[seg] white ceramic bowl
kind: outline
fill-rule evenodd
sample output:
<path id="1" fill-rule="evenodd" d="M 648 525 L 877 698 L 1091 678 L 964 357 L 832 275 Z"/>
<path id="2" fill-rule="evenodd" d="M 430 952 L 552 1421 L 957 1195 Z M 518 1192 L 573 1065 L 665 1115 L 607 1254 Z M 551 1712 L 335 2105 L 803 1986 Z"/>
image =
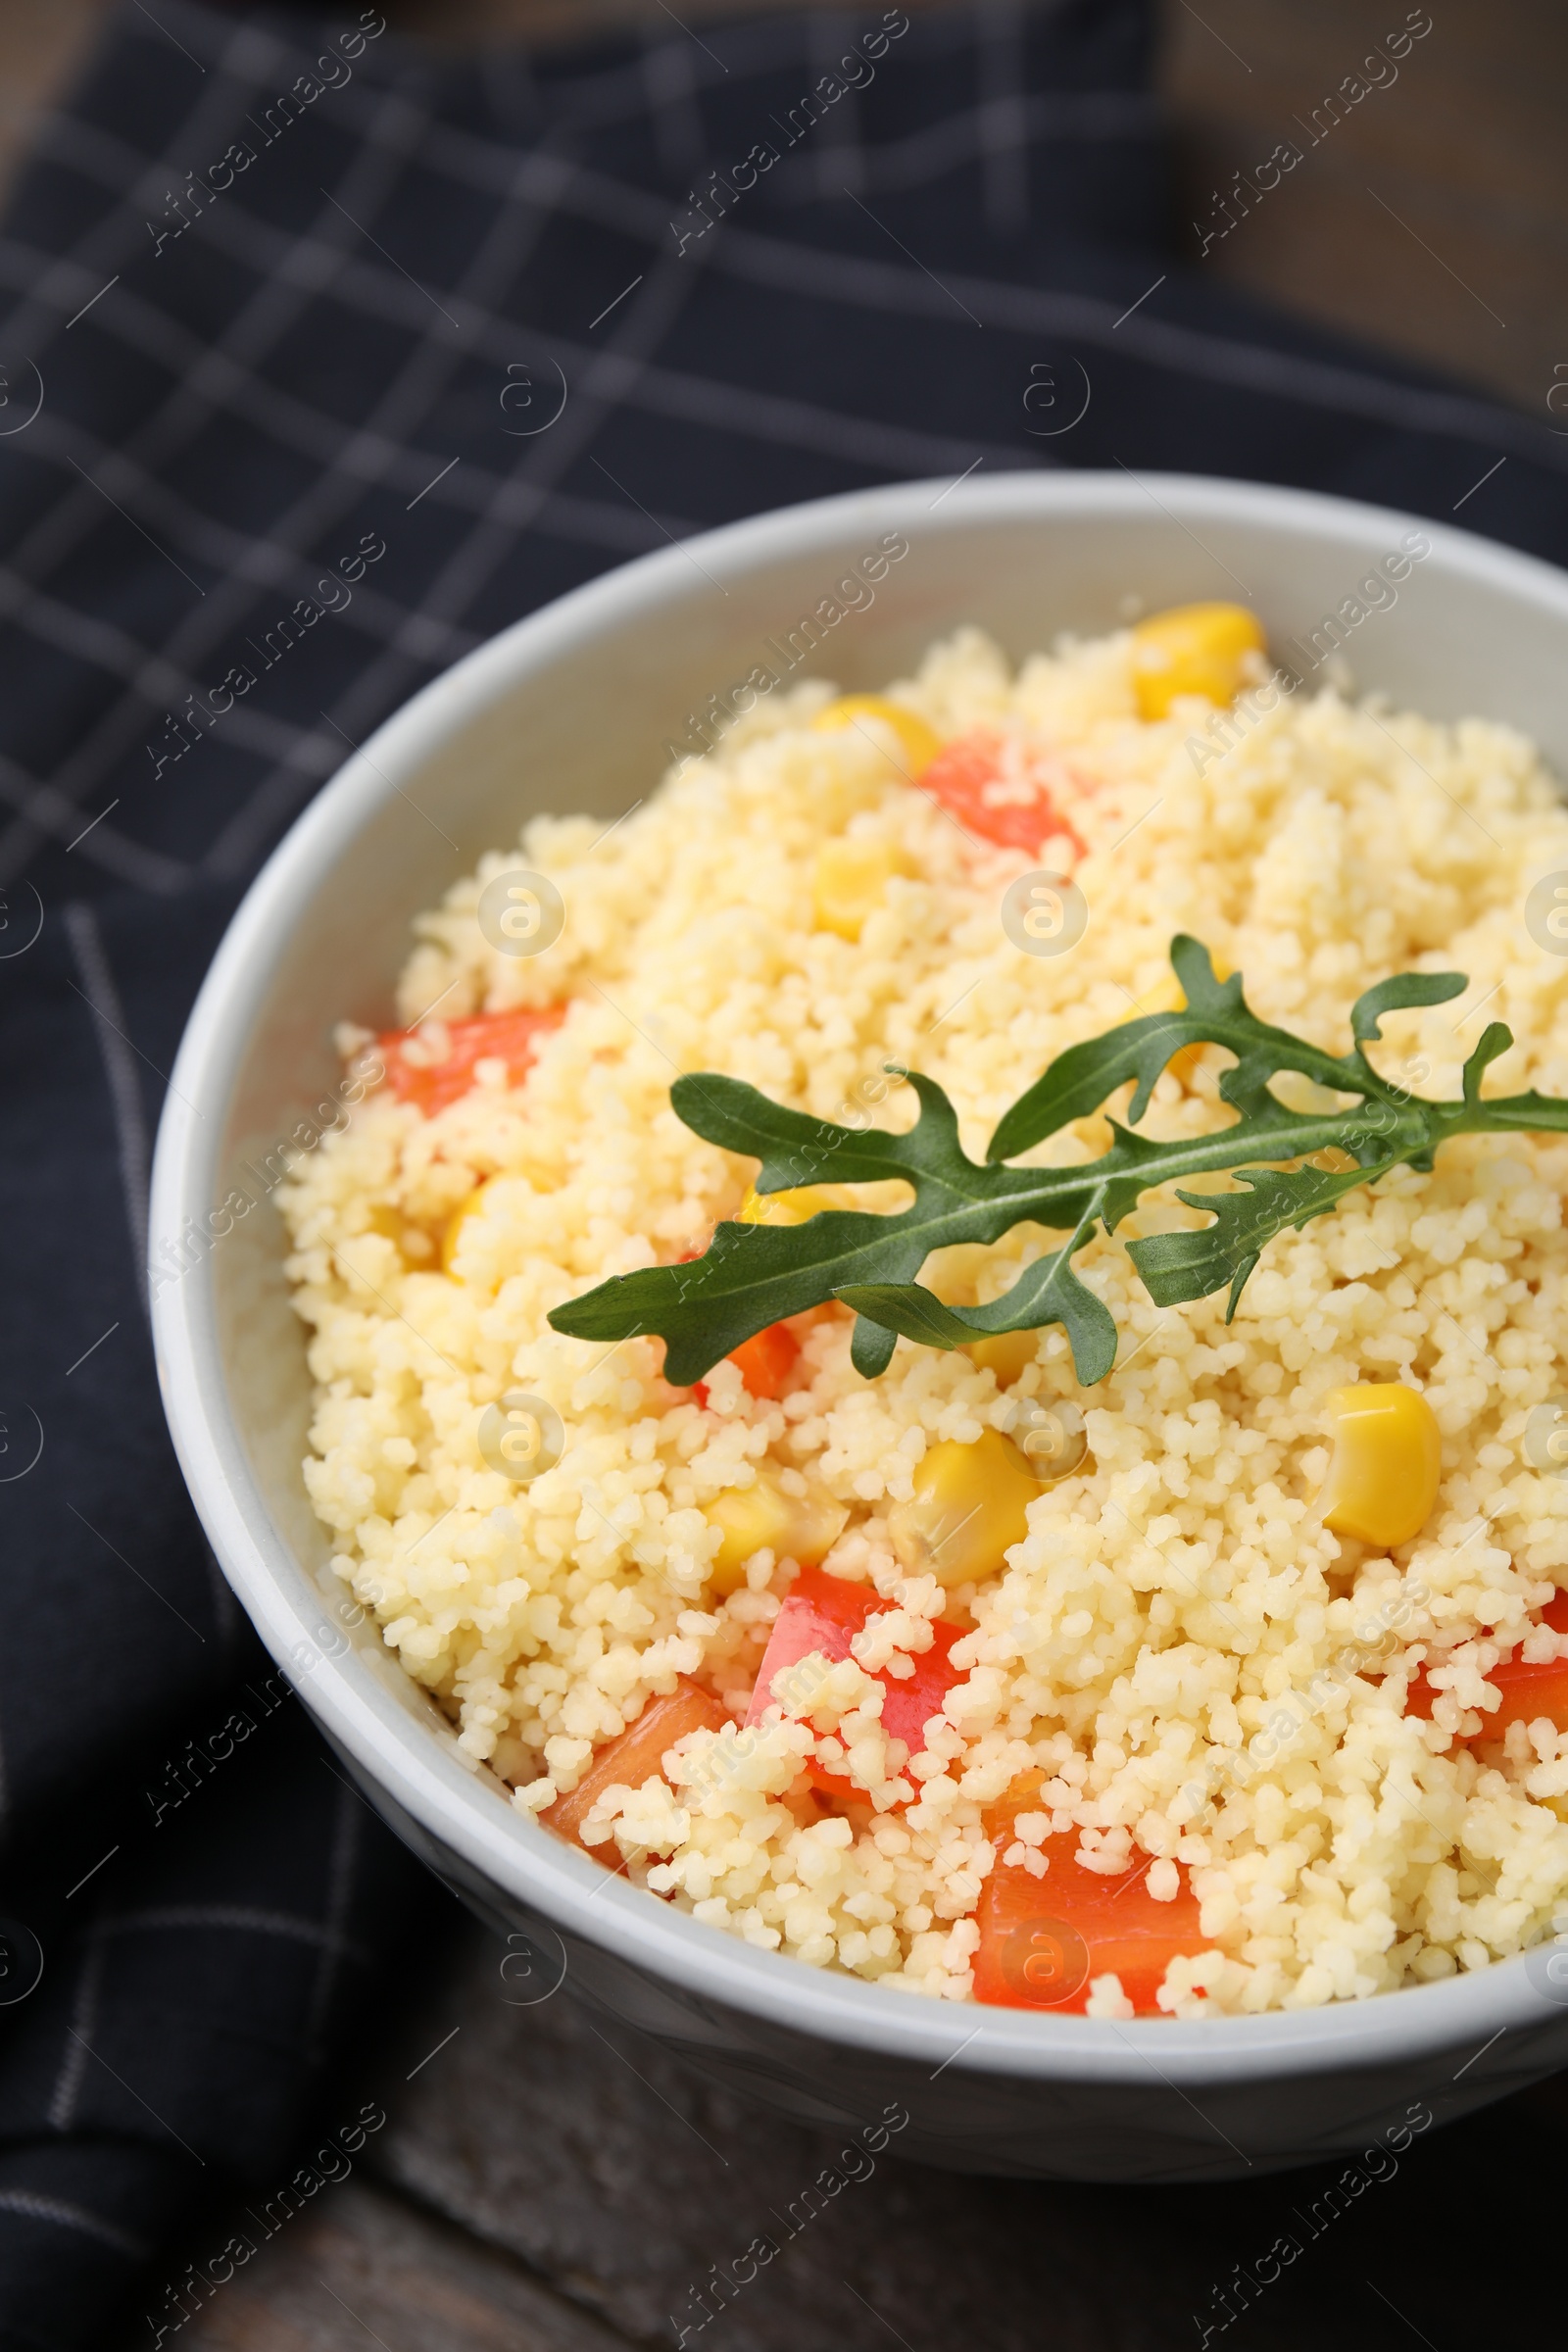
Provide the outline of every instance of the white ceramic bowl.
<path id="1" fill-rule="evenodd" d="M 281 1226 L 266 1196 L 266 1164 L 339 1079 L 330 1030 L 343 1017 L 385 1026 L 412 916 L 540 808 L 617 815 L 650 790 L 690 711 L 735 683 L 888 532 L 906 537 L 909 552 L 802 666 L 862 690 L 907 670 L 929 640 L 963 620 L 979 621 L 1016 658 L 1067 627 L 1090 635 L 1119 625 L 1131 595 L 1147 607 L 1248 593 L 1278 642 L 1308 633 L 1412 527 L 1433 543 L 1393 605 L 1356 625 L 1346 652 L 1360 681 L 1440 719 L 1474 712 L 1517 722 L 1568 775 L 1568 580 L 1538 562 L 1386 510 L 1247 484 L 1119 473 L 1019 473 L 851 495 L 751 519 L 625 565 L 518 623 L 435 681 L 379 730 L 296 823 L 244 901 L 208 976 L 180 1050 L 159 1137 L 152 1204 L 154 1309 L 163 1394 L 181 1464 L 219 1559 L 265 1642 L 378 1809 L 425 1861 L 514 1943 L 509 1997 L 545 1997 L 561 1981 L 728 2084 L 808 2123 L 863 2124 L 896 2100 L 909 2111 L 901 2151 L 961 2169 L 1088 2179 L 1168 2180 L 1222 2177 L 1363 2146 L 1418 2105 L 1440 2118 L 1477 2106 L 1568 2062 L 1568 1984 L 1555 1999 L 1539 1954 L 1359 2003 L 1228 2021 L 1113 2023 L 916 1999 L 750 1948 L 618 1880 L 518 1814 L 342 1596 L 300 1479 L 310 1399 L 303 1342 L 280 1276 Z"/>

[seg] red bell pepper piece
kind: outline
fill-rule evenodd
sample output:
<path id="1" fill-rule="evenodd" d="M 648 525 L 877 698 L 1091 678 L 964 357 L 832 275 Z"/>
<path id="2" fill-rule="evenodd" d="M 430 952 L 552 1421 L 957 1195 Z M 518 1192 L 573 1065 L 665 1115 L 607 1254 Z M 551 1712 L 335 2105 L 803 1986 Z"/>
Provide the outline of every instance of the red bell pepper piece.
<path id="1" fill-rule="evenodd" d="M 579 1834 L 582 1823 L 602 1791 L 616 1784 L 639 1788 L 652 1776 L 662 1777 L 662 1756 L 681 1740 L 696 1730 L 719 1730 L 733 1718 L 713 1695 L 682 1676 L 674 1692 L 649 1701 L 634 1722 L 597 1753 L 577 1786 L 538 1816 L 543 1823 L 587 1853 L 620 1872 L 625 1866 L 612 1838 L 602 1845 L 585 1845 Z"/>
<path id="2" fill-rule="evenodd" d="M 1568 1658 L 1532 1664 L 1513 1654 L 1492 1667 L 1485 1679 L 1501 1693 L 1497 1709 L 1482 1712 L 1482 1727 L 1460 1744 L 1478 1745 L 1500 1738 L 1510 1724 L 1548 1717 L 1559 1731 L 1568 1730 Z M 1411 1684 L 1404 1712 L 1430 1721 L 1436 1694 L 1423 1668 Z M 1568 1592 L 1559 1592 L 1542 1612 L 1542 1622 L 1560 1634 L 1568 1633 Z"/>
<path id="3" fill-rule="evenodd" d="M 773 1679 L 808 1655 L 817 1651 L 835 1663 L 850 1656 L 853 1640 L 874 1616 L 893 1606 L 873 1591 L 811 1567 L 803 1569 L 781 1606 L 760 1668 L 747 1717 L 748 1725 L 757 1723 L 774 1698 Z M 911 1755 L 924 1747 L 926 1727 L 941 1711 L 946 1694 L 964 1675 L 951 1664 L 950 1652 L 964 1629 L 938 1620 L 931 1648 L 913 1656 L 914 1674 L 905 1679 L 876 1674 L 886 1694 L 880 1719 L 885 1731 L 905 1743 Z M 808 1769 L 816 1787 L 840 1798 L 865 1802 L 864 1790 L 813 1760 Z"/>
<path id="4" fill-rule="evenodd" d="M 567 1008 L 564 1003 L 540 1009 L 521 1009 L 471 1016 L 444 1024 L 450 1045 L 445 1058 L 433 1063 L 409 1057 L 408 1045 L 416 1038 L 422 1054 L 429 1033 L 421 1030 L 386 1032 L 375 1041 L 393 1092 L 400 1102 L 411 1102 L 429 1117 L 466 1094 L 473 1084 L 477 1062 L 488 1057 L 504 1059 L 511 1085 L 519 1084 L 532 1064 L 539 1037 L 560 1024 Z"/>
<path id="5" fill-rule="evenodd" d="M 755 1397 L 776 1401 L 783 1394 L 800 1352 L 800 1343 L 787 1324 L 781 1323 L 763 1329 L 732 1350 L 727 1358 L 739 1368 L 745 1388 Z M 694 1392 L 700 1404 L 707 1406 L 709 1393 L 706 1381 L 694 1383 Z"/>
<path id="6" fill-rule="evenodd" d="M 997 845 L 1036 854 L 1051 836 L 1066 836 L 1080 856 L 1084 847 L 1075 830 L 1054 806 L 1049 786 L 1067 780 L 1062 764 L 1042 754 L 1034 800 L 1027 801 L 988 799 L 988 788 L 997 784 L 1005 772 L 1004 758 L 1009 746 L 995 729 L 979 728 L 947 744 L 921 773 L 918 786 L 942 803 L 967 831 Z"/>
<path id="7" fill-rule="evenodd" d="M 777 1400 L 781 1396 L 801 1350 L 799 1341 L 785 1323 L 779 1323 L 760 1331 L 731 1352 L 729 1360 L 735 1363 L 750 1394 L 759 1398 Z"/>
<path id="8" fill-rule="evenodd" d="M 1078 1861 L 1079 1832 L 1047 1837 L 1039 1849 L 1050 1864 L 1043 1878 L 1002 1859 L 1012 1839 L 1016 1814 L 1040 1809 L 1038 1774 L 1018 1785 L 985 1818 L 999 1855 L 974 1913 L 981 1939 L 973 1961 L 974 1998 L 981 2003 L 1083 2013 L 1094 1979 L 1114 1973 L 1138 2015 L 1158 2014 L 1155 1997 L 1172 1958 L 1211 1948 L 1200 1930 L 1199 1904 L 1181 1865 L 1179 1890 L 1170 1901 L 1156 1901 L 1147 1886 L 1147 1862 L 1110 1877 L 1089 1870 Z"/>

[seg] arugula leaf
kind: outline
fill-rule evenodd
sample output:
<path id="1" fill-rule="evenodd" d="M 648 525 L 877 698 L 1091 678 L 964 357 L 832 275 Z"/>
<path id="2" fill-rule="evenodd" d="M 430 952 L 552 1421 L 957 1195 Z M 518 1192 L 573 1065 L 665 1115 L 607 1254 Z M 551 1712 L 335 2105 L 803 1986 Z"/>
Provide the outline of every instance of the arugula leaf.
<path id="1" fill-rule="evenodd" d="M 1200 943 L 1178 935 L 1170 950 L 1186 1007 L 1136 1019 L 1062 1053 L 1000 1120 L 982 1164 L 962 1152 L 954 1105 L 931 1078 L 885 1063 L 914 1088 L 920 1110 L 909 1131 L 857 1130 L 786 1108 L 742 1082 L 710 1072 L 676 1079 L 670 1101 L 684 1122 L 707 1141 L 761 1161 L 755 1189 L 764 1195 L 821 1183 L 907 1182 L 915 1199 L 896 1213 L 829 1209 L 792 1227 L 722 1222 L 701 1259 L 613 1278 L 549 1314 L 556 1331 L 610 1343 L 652 1333 L 666 1339 L 666 1378 L 686 1386 L 765 1326 L 836 1298 L 857 1310 L 852 1360 L 869 1378 L 887 1367 L 899 1335 L 945 1349 L 981 1336 L 1061 1323 L 1083 1386 L 1101 1381 L 1113 1365 L 1118 1335 L 1108 1308 L 1071 1264 L 1101 1226 L 1111 1235 L 1146 1192 L 1174 1178 L 1235 1174 L 1238 1190 L 1176 1195 L 1214 1221 L 1198 1231 L 1148 1236 L 1127 1245 L 1146 1290 L 1161 1305 L 1190 1300 L 1229 1287 L 1228 1320 L 1268 1240 L 1331 1211 L 1346 1193 L 1403 1164 L 1425 1170 L 1447 1136 L 1467 1132 L 1568 1132 L 1568 1103 L 1535 1094 L 1481 1100 L 1483 1073 L 1514 1041 L 1504 1024 L 1491 1024 L 1465 1066 L 1460 1100 L 1428 1102 L 1381 1077 L 1365 1056 L 1387 1012 L 1448 1002 L 1469 984 L 1458 973 L 1393 975 L 1362 994 L 1351 1012 L 1352 1052 L 1336 1057 L 1252 1015 L 1240 974 L 1220 983 Z M 929 1254 L 956 1243 L 992 1244 L 1024 1221 L 1069 1236 L 1062 1247 L 1031 1262 L 1005 1295 L 978 1308 L 949 1307 L 915 1279 Z M 1185 1046 L 1225 1046 L 1234 1057 L 1218 1088 L 1236 1120 L 1212 1134 L 1159 1143 L 1136 1133 L 1161 1070 Z M 1057 1167 L 1008 1164 L 1132 1084 L 1126 1126 L 1110 1119 L 1111 1147 L 1092 1161 Z M 1342 1102 L 1298 1113 L 1278 1098 L 1269 1081 L 1293 1071 Z M 1350 1168 L 1294 1165 L 1333 1149 L 1349 1155 Z"/>
<path id="2" fill-rule="evenodd" d="M 1396 1162 L 1388 1158 L 1375 1168 L 1357 1164 L 1346 1171 L 1327 1172 L 1310 1166 L 1296 1170 L 1261 1169 L 1240 1173 L 1237 1182 L 1246 1189 L 1222 1195 L 1178 1191 L 1176 1198 L 1190 1206 L 1213 1212 L 1214 1223 L 1197 1231 L 1173 1232 L 1132 1240 L 1126 1247 L 1148 1291 L 1158 1305 L 1167 1306 L 1196 1299 L 1230 1285 L 1226 1321 L 1232 1320 L 1242 1292 L 1267 1241 L 1290 1224 L 1299 1231 L 1313 1218 L 1329 1213 L 1346 1193 L 1388 1172 Z"/>

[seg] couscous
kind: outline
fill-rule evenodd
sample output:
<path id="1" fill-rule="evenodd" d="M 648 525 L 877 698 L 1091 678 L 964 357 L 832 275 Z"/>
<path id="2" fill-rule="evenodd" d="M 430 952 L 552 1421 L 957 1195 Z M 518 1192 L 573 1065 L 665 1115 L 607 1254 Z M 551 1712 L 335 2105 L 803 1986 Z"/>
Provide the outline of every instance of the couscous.
<path id="1" fill-rule="evenodd" d="M 1568 1448 L 1550 1437 L 1568 1382 L 1568 1136 L 1454 1134 L 1426 1169 L 1400 1162 L 1369 1184 L 1343 1151 L 1310 1163 L 1348 1181 L 1333 1211 L 1270 1238 L 1242 1286 L 1159 1305 L 1138 1270 L 1141 1242 L 1207 1232 L 1201 1200 L 1166 1183 L 1076 1240 L 1072 1266 L 1116 1358 L 1099 1378 L 1061 1323 L 871 1347 L 835 1296 L 764 1324 L 701 1373 L 649 1326 L 602 1344 L 552 1327 L 609 1280 L 659 1266 L 701 1272 L 712 1237 L 907 1203 L 902 1181 L 756 1187 L 760 1158 L 703 1138 L 676 1108 L 706 1072 L 858 1135 L 913 1127 L 917 1077 L 944 1090 L 969 1159 L 1059 1054 L 1184 1003 L 1170 943 L 1189 935 L 1261 1020 L 1343 1056 L 1355 999 L 1393 974 L 1464 973 L 1464 994 L 1386 1012 L 1369 1055 L 1401 1100 L 1450 1098 L 1490 1022 L 1512 1030 L 1486 1094 L 1568 1095 L 1568 943 L 1526 917 L 1532 889 L 1568 869 L 1568 815 L 1531 744 L 1499 723 L 1445 724 L 1274 677 L 1250 615 L 1200 607 L 1009 665 L 982 634 L 960 630 L 881 698 L 780 686 L 618 823 L 540 816 L 417 921 L 393 1034 L 341 1033 L 345 1057 L 376 1081 L 346 1126 L 295 1165 L 283 1201 L 317 1400 L 305 1479 L 342 1579 L 514 1804 L 656 1894 L 755 1944 L 908 1991 L 1124 2017 L 1227 2015 L 1352 1998 L 1482 1966 L 1542 1936 L 1568 1884 Z M 950 1321 L 997 1299 L 1063 1240 L 1027 1221 L 934 1254 L 919 1277 Z M 1235 1055 L 1190 1041 L 1164 1059 L 1137 1136 L 1179 1143 L 1230 1125 Z M 1038 1169 L 1088 1165 L 1114 1134 L 1097 1105 L 1015 1156 Z M 1335 1098 L 1287 1071 L 1273 1096 L 1300 1112 Z"/>

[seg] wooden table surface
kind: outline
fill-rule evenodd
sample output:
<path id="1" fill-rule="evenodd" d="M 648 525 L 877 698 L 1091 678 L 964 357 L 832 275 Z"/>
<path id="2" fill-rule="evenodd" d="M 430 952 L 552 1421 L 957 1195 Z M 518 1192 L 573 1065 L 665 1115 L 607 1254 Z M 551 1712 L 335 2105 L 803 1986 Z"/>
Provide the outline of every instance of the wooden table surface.
<path id="1" fill-rule="evenodd" d="M 979 2180 L 879 2159 L 873 2176 L 843 2191 L 734 2302 L 703 2328 L 703 2283 L 796 2202 L 838 2144 L 745 2109 L 560 1994 L 537 2008 L 511 2007 L 496 1945 L 466 1928 L 445 1963 L 416 1971 L 392 2039 L 362 2060 L 357 2082 L 390 2114 L 345 2180 L 321 2191 L 170 2340 L 196 2352 L 599 2352 L 684 2341 L 739 2352 L 1157 2352 L 1218 2338 L 1278 2351 L 1459 2352 L 1515 2335 L 1555 2276 L 1560 2178 L 1568 2155 L 1568 2082 L 1419 2139 L 1398 2168 L 1315 2237 L 1288 2217 L 1310 2214 L 1330 2173 L 1253 2179 L 1200 2190 L 1131 2190 Z M 1488 385 L 1539 416 L 1568 346 L 1568 143 L 1561 135 L 1568 18 L 1560 0 L 1434 0 L 1434 24 L 1391 87 L 1374 92 L 1200 263 L 1223 280 Z M 1176 125 L 1184 217 L 1212 221 L 1214 191 L 1263 160 L 1406 14 L 1404 0 L 1168 0 L 1161 77 Z M 38 117 L 91 39 L 104 0 L 5 0 L 0 19 L 0 172 L 14 168 Z M 449 41 L 664 15 L 653 0 L 388 0 L 388 14 Z M 1216 2292 L 1291 2228 L 1305 2251 L 1250 2311 L 1223 2328 Z M 221 2216 L 194 2233 L 187 2255 L 206 2262 L 228 2235 Z M 723 0 L 686 0 L 682 16 L 710 15 Z"/>
<path id="2" fill-rule="evenodd" d="M 1190 2189 L 1132 2189 L 975 2179 L 898 2162 L 890 2149 L 819 2211 L 802 2195 L 843 2143 L 760 2114 L 688 2073 L 562 1991 L 536 2007 L 511 2007 L 500 1947 L 483 1930 L 464 1927 L 446 1964 L 410 1987 L 399 2026 L 367 2054 L 336 2107 L 353 2116 L 363 2094 L 389 2112 L 349 2175 L 276 2227 L 259 2252 L 169 2341 L 192 2352 L 610 2352 L 685 2343 L 727 2352 L 1193 2352 L 1202 2314 L 1220 2335 L 1214 2296 L 1288 2231 L 1302 2252 L 1225 2333 L 1238 2352 L 1460 2352 L 1512 2341 L 1556 2277 L 1561 2179 L 1568 2160 L 1568 2081 L 1418 2136 L 1390 2177 L 1329 2202 L 1341 2165 Z M 781 2254 L 703 2328 L 703 2287 L 765 2230 Z M 231 2220 L 220 2214 L 194 2232 L 186 2253 L 206 2265 L 227 2240 Z M 136 2328 L 123 2352 L 152 2339 Z"/>

